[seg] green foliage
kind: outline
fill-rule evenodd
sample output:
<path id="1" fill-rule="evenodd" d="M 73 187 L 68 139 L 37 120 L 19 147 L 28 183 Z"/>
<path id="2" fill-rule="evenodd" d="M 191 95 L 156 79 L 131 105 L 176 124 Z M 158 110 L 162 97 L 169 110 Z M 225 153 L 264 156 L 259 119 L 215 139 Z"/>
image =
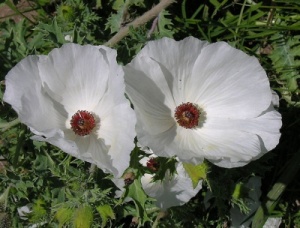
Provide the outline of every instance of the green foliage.
<path id="1" fill-rule="evenodd" d="M 282 95 L 287 102 L 292 105 L 300 105 L 293 99 L 293 95 L 299 95 L 299 90 L 297 80 L 299 79 L 300 71 L 299 72 L 300 66 L 300 35 L 291 37 L 288 37 L 283 34 L 276 34 L 271 37 L 272 47 L 273 49 L 269 57 L 272 61 L 273 68 L 278 75 L 278 81 L 282 86 L 280 89 Z"/>

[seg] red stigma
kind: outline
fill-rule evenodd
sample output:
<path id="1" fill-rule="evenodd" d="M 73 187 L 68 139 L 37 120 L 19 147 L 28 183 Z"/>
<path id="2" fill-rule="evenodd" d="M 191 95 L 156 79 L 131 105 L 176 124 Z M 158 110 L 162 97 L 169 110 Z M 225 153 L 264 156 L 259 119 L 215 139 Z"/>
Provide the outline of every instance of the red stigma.
<path id="1" fill-rule="evenodd" d="M 147 162 L 146 167 L 147 165 L 147 168 L 154 172 L 158 171 L 158 170 L 160 166 L 159 165 L 159 161 L 158 163 L 157 158 L 150 158 Z"/>
<path id="2" fill-rule="evenodd" d="M 193 104 L 189 102 L 188 102 L 178 106 L 175 110 L 175 118 L 179 125 L 182 127 L 189 129 L 193 128 L 197 126 L 198 126 L 199 116 L 200 118 L 200 112 L 196 105 Z"/>
<path id="3" fill-rule="evenodd" d="M 70 124 L 72 129 L 75 133 L 76 134 L 80 136 L 84 136 L 90 134 L 96 125 L 94 116 L 89 112 L 87 111 L 79 110 L 72 116 Z"/>

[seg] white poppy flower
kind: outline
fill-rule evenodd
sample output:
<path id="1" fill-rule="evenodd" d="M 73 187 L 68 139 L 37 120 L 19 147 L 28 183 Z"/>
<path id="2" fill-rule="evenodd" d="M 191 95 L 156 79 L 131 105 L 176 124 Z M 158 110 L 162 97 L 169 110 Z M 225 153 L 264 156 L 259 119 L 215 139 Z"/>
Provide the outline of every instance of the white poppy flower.
<path id="1" fill-rule="evenodd" d="M 198 164 L 205 158 L 219 166 L 228 168 L 242 166 L 260 157 L 278 144 L 280 136 L 281 116 L 272 106 L 272 94 L 266 73 L 255 57 L 251 57 L 224 42 L 210 43 L 190 37 L 178 42 L 172 39 L 166 38 L 149 42 L 132 61 L 124 68 L 125 76 L 126 91 L 134 106 L 138 120 L 136 128 L 138 139 L 141 144 L 149 146 L 157 155 L 169 157 L 176 155 L 182 161 Z"/>
<path id="2" fill-rule="evenodd" d="M 172 175 L 167 171 L 163 180 L 158 180 L 154 182 L 153 177 L 155 176 L 152 174 L 144 174 L 141 179 L 142 186 L 146 194 L 156 199 L 156 205 L 163 210 L 169 209 L 169 207 L 182 205 L 187 202 L 193 197 L 197 194 L 202 187 L 202 181 L 199 182 L 195 189 L 193 187 L 192 182 L 190 178 L 186 172 L 181 162 L 176 163 L 176 172 Z M 150 162 L 148 161 L 147 165 L 149 168 L 148 164 L 153 162 L 153 158 L 154 157 L 150 158 Z"/>
<path id="3" fill-rule="evenodd" d="M 34 139 L 51 143 L 73 156 L 96 165 L 100 168 L 117 176 L 121 176 L 123 172 L 129 165 L 130 153 L 134 146 L 133 140 L 135 135 L 134 128 L 136 121 L 134 113 L 124 95 L 124 74 L 121 67 L 116 63 L 116 51 L 104 46 L 82 46 L 75 44 L 65 44 L 61 48 L 55 49 L 47 56 L 28 56 L 15 66 L 6 77 L 6 89 L 3 100 L 10 104 L 18 114 L 21 121 L 28 126 L 35 135 Z"/>

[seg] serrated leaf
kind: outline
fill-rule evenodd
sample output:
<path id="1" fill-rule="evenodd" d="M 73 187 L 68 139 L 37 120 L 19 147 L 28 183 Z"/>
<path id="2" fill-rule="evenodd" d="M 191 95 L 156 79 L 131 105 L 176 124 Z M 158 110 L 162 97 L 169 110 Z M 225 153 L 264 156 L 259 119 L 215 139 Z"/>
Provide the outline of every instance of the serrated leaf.
<path id="1" fill-rule="evenodd" d="M 117 32 L 120 28 L 122 20 L 122 13 L 120 12 L 116 14 L 112 14 L 108 19 L 107 23 L 105 25 L 105 30 L 110 29 L 111 33 L 113 33 Z"/>
<path id="2" fill-rule="evenodd" d="M 59 223 L 59 227 L 63 227 L 65 225 L 69 224 L 72 218 L 74 211 L 74 209 L 65 207 L 61 208 L 56 212 L 55 217 L 58 221 Z"/>
<path id="3" fill-rule="evenodd" d="M 108 219 L 115 219 L 115 215 L 110 205 L 101 205 L 96 208 L 99 213 L 101 217 L 102 221 L 101 227 L 104 228 L 106 226 Z"/>
<path id="4" fill-rule="evenodd" d="M 47 215 L 47 212 L 44 206 L 45 206 L 45 202 L 41 199 L 37 199 L 39 200 L 36 200 L 32 208 L 32 217 L 30 219 L 31 222 L 35 222 L 40 221 L 43 217 Z"/>
<path id="5" fill-rule="evenodd" d="M 167 12 L 169 11 L 163 10 L 159 15 L 159 20 L 158 24 L 159 32 L 162 37 L 173 37 L 173 36 L 175 32 L 172 28 L 173 25 L 172 20 L 167 18 L 166 16 L 168 16 L 171 14 Z"/>
<path id="6" fill-rule="evenodd" d="M 193 184 L 193 188 L 196 188 L 198 184 L 198 182 L 202 179 L 206 179 L 208 170 L 208 166 L 206 162 L 203 163 L 199 165 L 195 165 L 188 163 L 183 163 L 183 166 L 186 171 L 191 179 Z"/>
<path id="7" fill-rule="evenodd" d="M 93 218 L 93 213 L 92 208 L 88 205 L 84 205 L 76 209 L 75 214 L 74 212 L 74 217 L 73 224 L 75 228 L 90 228 L 92 224 Z"/>

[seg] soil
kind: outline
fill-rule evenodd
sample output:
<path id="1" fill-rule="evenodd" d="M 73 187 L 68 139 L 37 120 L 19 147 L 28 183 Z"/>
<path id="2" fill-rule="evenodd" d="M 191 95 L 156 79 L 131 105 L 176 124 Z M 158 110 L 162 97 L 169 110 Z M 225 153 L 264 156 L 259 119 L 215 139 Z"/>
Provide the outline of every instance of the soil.
<path id="1" fill-rule="evenodd" d="M 12 9 L 6 4 L 4 3 L 0 4 L 0 22 L 5 20 L 10 19 L 14 20 L 16 23 L 20 21 L 25 17 L 29 19 L 31 21 L 35 21 L 36 16 L 38 15 L 36 11 L 34 10 L 35 4 L 33 1 L 21 0 L 15 5 L 17 9 L 20 13 L 16 12 Z M 12 0 L 10 1 L 13 2 Z"/>

